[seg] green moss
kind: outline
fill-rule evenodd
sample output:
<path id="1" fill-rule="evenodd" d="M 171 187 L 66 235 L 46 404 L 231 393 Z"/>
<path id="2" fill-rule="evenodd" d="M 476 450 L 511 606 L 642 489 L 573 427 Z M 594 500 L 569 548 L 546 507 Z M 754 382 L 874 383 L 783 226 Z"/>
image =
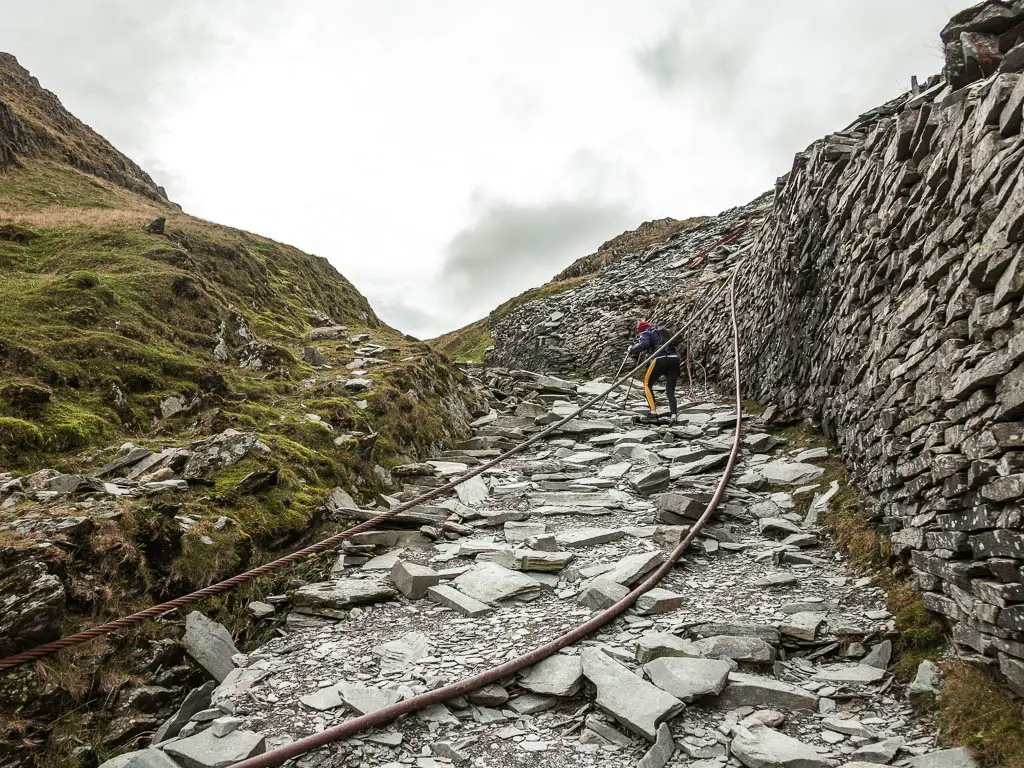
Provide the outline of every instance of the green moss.
<path id="1" fill-rule="evenodd" d="M 18 461 L 25 453 L 38 451 L 43 445 L 43 435 L 41 431 L 36 425 L 18 418 L 8 417 L 0 417 L 0 458 L 5 462 Z"/>

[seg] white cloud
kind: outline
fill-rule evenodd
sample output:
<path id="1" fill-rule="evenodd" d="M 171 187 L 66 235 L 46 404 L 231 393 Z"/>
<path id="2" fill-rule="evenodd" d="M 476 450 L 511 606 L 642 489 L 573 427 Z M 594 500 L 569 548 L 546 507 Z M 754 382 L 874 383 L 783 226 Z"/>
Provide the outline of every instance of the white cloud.
<path id="1" fill-rule="evenodd" d="M 414 335 L 426 336 L 464 324 L 646 218 L 705 214 L 745 202 L 766 189 L 807 143 L 906 88 L 911 74 L 926 76 L 940 69 L 937 32 L 958 6 L 932 0 L 791 0 L 785 3 L 578 0 L 483 3 L 468 0 L 345 2 L 312 0 L 206 3 L 190 0 L 159 7 L 118 0 L 83 6 L 70 0 L 38 0 L 31 4 L 4 2 L 0 47 L 15 54 L 78 115 L 151 170 L 190 213 L 271 236 L 326 257 L 378 306 L 382 316 Z M 496 282 L 470 257 L 481 245 L 519 264 Z M 454 300 L 448 280 L 468 280 Z"/>

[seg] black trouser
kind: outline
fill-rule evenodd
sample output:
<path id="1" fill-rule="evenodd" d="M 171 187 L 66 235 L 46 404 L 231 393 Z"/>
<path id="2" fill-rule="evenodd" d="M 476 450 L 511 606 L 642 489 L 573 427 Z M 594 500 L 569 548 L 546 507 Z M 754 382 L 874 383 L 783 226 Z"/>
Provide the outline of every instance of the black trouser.
<path id="1" fill-rule="evenodd" d="M 647 401 L 652 413 L 656 413 L 656 406 L 652 386 L 664 376 L 667 396 L 671 415 L 677 415 L 677 402 L 675 394 L 675 387 L 680 374 L 680 357 L 676 355 L 667 355 L 653 359 L 650 363 L 644 378 L 644 391 Z"/>

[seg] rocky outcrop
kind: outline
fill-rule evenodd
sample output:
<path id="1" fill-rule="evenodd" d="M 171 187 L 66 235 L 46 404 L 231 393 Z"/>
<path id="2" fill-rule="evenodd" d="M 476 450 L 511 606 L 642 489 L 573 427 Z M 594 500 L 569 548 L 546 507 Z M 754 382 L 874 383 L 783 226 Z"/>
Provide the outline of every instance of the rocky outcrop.
<path id="1" fill-rule="evenodd" d="M 66 110 L 55 95 L 41 87 L 37 79 L 21 66 L 13 55 L 0 52 L 0 168 L 17 163 L 19 157 L 43 157 L 74 165 L 78 169 L 100 177 L 143 196 L 164 203 L 168 202 L 166 192 L 140 167 Z"/>
<path id="2" fill-rule="evenodd" d="M 1024 247 L 1024 113 L 1024 2 L 986 2 L 957 14 L 941 34 L 946 55 L 945 71 L 798 153 L 791 171 L 778 180 L 773 193 L 682 233 L 659 248 L 618 260 L 581 287 L 519 307 L 495 331 L 494 363 L 554 372 L 615 373 L 632 325 L 642 315 L 674 329 L 738 267 L 736 287 L 745 395 L 775 405 L 779 419 L 808 419 L 835 440 L 858 483 L 873 498 L 880 525 L 892 535 L 893 550 L 912 566 L 929 608 L 949 618 L 957 643 L 1003 671 L 1014 688 L 1024 693 L 1024 524 L 1020 503 L 1024 490 Z M 693 378 L 729 382 L 732 374 L 729 317 L 720 304 L 698 318 L 690 335 Z"/>

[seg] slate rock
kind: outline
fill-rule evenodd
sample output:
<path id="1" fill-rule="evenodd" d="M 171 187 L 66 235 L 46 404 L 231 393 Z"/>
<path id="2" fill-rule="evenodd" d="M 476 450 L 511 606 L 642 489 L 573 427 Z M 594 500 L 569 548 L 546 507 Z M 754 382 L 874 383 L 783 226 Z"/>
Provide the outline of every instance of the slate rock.
<path id="1" fill-rule="evenodd" d="M 183 641 L 188 654 L 220 684 L 235 667 L 232 657 L 239 653 L 229 632 L 220 624 L 211 620 L 198 611 L 191 611 L 186 618 L 186 629 Z"/>
<path id="2" fill-rule="evenodd" d="M 637 768 L 664 768 L 671 758 L 675 750 L 675 743 L 667 723 L 662 723 L 658 728 L 655 743 L 641 759 L 637 764 Z"/>
<path id="3" fill-rule="evenodd" d="M 415 563 L 400 560 L 394 564 L 391 570 L 391 577 L 399 591 L 409 599 L 417 600 L 425 597 L 428 589 L 440 583 L 440 577 L 437 572 L 426 566 Z"/>
<path id="4" fill-rule="evenodd" d="M 825 614 L 811 611 L 804 611 L 791 614 L 788 619 L 779 625 L 779 629 L 782 634 L 803 640 L 812 641 L 816 639 L 818 631 L 825 620 Z"/>
<path id="5" fill-rule="evenodd" d="M 604 579 L 629 587 L 635 586 L 648 574 L 659 566 L 666 559 L 662 552 L 640 552 L 622 557 L 614 569 L 602 575 Z"/>
<path id="6" fill-rule="evenodd" d="M 879 682 L 885 677 L 885 670 L 879 668 L 858 663 L 844 664 L 828 664 L 813 675 L 813 679 L 824 682 L 859 684 L 867 684 Z"/>
<path id="7" fill-rule="evenodd" d="M 538 581 L 524 573 L 506 568 L 494 563 L 482 562 L 473 566 L 463 574 L 455 579 L 454 583 L 458 590 L 471 597 L 484 603 L 492 603 L 515 599 L 531 599 L 540 595 L 541 585 Z"/>
<path id="8" fill-rule="evenodd" d="M 787 735 L 759 723 L 751 723 L 747 726 L 736 726 L 730 748 L 732 754 L 748 768 L 828 768 L 830 762 L 810 746 Z"/>
<path id="9" fill-rule="evenodd" d="M 579 690 L 583 677 L 582 661 L 580 657 L 557 653 L 528 668 L 520 678 L 519 683 L 521 687 L 534 693 L 562 697 L 572 696 Z"/>
<path id="10" fill-rule="evenodd" d="M 938 694 L 942 684 L 941 673 L 937 665 L 929 660 L 924 660 L 919 664 L 915 678 L 906 689 L 906 696 L 912 700 L 925 697 L 934 696 Z"/>
<path id="11" fill-rule="evenodd" d="M 873 646 L 867 655 L 861 659 L 860 663 L 882 669 L 887 669 L 891 659 L 892 653 L 892 642 L 889 640 L 885 640 Z"/>
<path id="12" fill-rule="evenodd" d="M 187 738 L 170 742 L 163 746 L 164 751 L 186 768 L 225 768 L 255 755 L 263 754 L 266 750 L 265 741 L 263 735 L 252 731 L 236 730 L 223 737 L 217 737 L 209 729 Z"/>
<path id="13" fill-rule="evenodd" d="M 209 707 L 213 690 L 216 686 L 213 681 L 208 681 L 201 686 L 190 691 L 187 695 L 178 709 L 154 734 L 150 742 L 154 746 L 176 736 L 195 714 Z"/>
<path id="14" fill-rule="evenodd" d="M 671 479 L 670 470 L 666 467 L 655 467 L 631 478 L 629 482 L 632 489 L 642 496 L 648 496 L 665 490 L 669 484 Z"/>
<path id="15" fill-rule="evenodd" d="M 654 587 L 639 597 L 635 605 L 636 612 L 640 615 L 654 615 L 666 613 L 676 610 L 681 607 L 686 598 L 682 595 L 659 587 Z"/>
<path id="16" fill-rule="evenodd" d="M 388 690 L 363 685 L 359 683 L 345 681 L 337 684 L 336 688 L 340 697 L 344 703 L 357 712 L 364 715 L 379 710 L 396 703 L 402 699 L 401 693 L 394 689 Z"/>
<path id="17" fill-rule="evenodd" d="M 100 764 L 99 768 L 182 768 L 161 750 L 151 748 L 122 754 Z"/>
<path id="18" fill-rule="evenodd" d="M 630 592 L 629 588 L 604 578 L 596 578 L 585 589 L 580 592 L 578 599 L 581 604 L 593 610 L 603 610 L 610 607 L 623 598 Z"/>
<path id="19" fill-rule="evenodd" d="M 371 649 L 373 654 L 380 657 L 380 666 L 382 674 L 390 674 L 396 672 L 402 672 L 420 660 L 429 655 L 429 641 L 424 633 L 417 631 L 413 631 L 405 634 L 400 638 L 377 645 Z"/>
<path id="20" fill-rule="evenodd" d="M 641 663 L 645 663 L 665 657 L 687 657 L 691 658 L 699 656 L 699 652 L 694 646 L 693 642 L 669 633 L 657 632 L 648 632 L 639 638 L 636 645 L 635 654 L 636 660 Z"/>
<path id="21" fill-rule="evenodd" d="M 684 702 L 689 703 L 703 696 L 720 694 L 726 685 L 732 667 L 727 661 L 694 658 L 662 657 L 646 663 L 644 669 L 653 684 L 659 688 Z"/>
<path id="22" fill-rule="evenodd" d="M 432 601 L 453 609 L 467 617 L 476 618 L 491 612 L 492 608 L 484 603 L 460 592 L 452 587 L 445 585 L 439 585 L 428 589 L 427 597 Z"/>
<path id="23" fill-rule="evenodd" d="M 597 647 L 582 648 L 581 655 L 584 674 L 597 688 L 596 704 L 599 709 L 612 716 L 625 727 L 652 742 L 656 740 L 658 726 L 680 712 L 685 706 L 682 702 L 637 676 L 628 669 L 613 660 Z"/>
<path id="24" fill-rule="evenodd" d="M 851 759 L 872 763 L 888 764 L 894 759 L 899 750 L 904 744 L 904 739 L 898 736 L 894 736 L 871 744 L 867 744 L 857 749 L 850 755 Z"/>
<path id="25" fill-rule="evenodd" d="M 716 658 L 725 657 L 736 661 L 763 664 L 769 664 L 775 662 L 776 652 L 775 648 L 759 638 L 736 636 L 714 636 L 693 642 L 693 647 L 700 656 L 707 658 Z"/>
<path id="26" fill-rule="evenodd" d="M 977 764 L 966 747 L 942 750 L 909 759 L 902 764 L 902 768 L 977 768 Z"/>
<path id="27" fill-rule="evenodd" d="M 302 586 L 292 594 L 292 603 L 297 606 L 318 609 L 345 609 L 353 606 L 389 600 L 396 596 L 396 590 L 370 579 L 338 579 L 333 581 L 313 583 Z"/>
<path id="28" fill-rule="evenodd" d="M 779 680 L 732 671 L 727 685 L 714 703 L 718 707 L 729 709 L 746 706 L 769 707 L 776 709 L 787 709 L 817 711 L 819 697 L 799 687 Z"/>

